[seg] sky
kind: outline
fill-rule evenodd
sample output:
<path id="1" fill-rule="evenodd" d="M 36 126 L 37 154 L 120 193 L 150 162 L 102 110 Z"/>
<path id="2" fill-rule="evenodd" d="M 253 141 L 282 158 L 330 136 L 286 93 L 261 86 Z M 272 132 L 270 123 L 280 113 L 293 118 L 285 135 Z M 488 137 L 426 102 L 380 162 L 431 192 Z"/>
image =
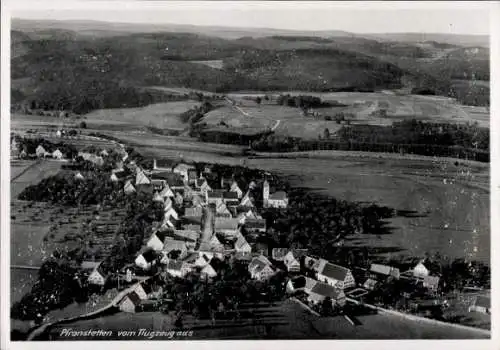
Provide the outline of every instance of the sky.
<path id="1" fill-rule="evenodd" d="M 227 1 L 197 2 L 193 1 L 179 2 L 147 1 L 80 1 L 70 0 L 62 1 L 44 1 L 12 0 L 8 2 L 13 9 L 10 14 L 15 17 L 33 19 L 82 20 L 93 20 L 113 22 L 181 24 L 238 27 L 269 28 L 303 30 L 340 30 L 358 33 L 378 33 L 415 32 L 457 34 L 471 34 L 486 35 L 490 33 L 489 13 L 493 6 L 500 8 L 498 4 L 477 2 L 374 2 L 287 2 L 275 1 L 259 2 L 253 1 L 233 2 Z"/>

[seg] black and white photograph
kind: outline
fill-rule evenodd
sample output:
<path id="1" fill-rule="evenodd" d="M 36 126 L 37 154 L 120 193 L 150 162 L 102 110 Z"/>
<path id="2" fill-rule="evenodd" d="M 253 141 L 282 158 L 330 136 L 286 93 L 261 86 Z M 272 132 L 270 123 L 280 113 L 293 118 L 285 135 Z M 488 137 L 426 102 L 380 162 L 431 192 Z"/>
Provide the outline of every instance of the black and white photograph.
<path id="1" fill-rule="evenodd" d="M 245 340 L 326 340 L 333 341 L 493 339 L 492 284 L 494 207 L 492 203 L 490 141 L 491 111 L 490 60 L 491 27 L 498 2 L 404 2 L 164 1 L 10 1 L 2 7 L 2 166 L 2 272 L 3 336 L 13 344 L 32 342 L 45 347 L 51 342 L 91 341 L 170 342 Z"/>

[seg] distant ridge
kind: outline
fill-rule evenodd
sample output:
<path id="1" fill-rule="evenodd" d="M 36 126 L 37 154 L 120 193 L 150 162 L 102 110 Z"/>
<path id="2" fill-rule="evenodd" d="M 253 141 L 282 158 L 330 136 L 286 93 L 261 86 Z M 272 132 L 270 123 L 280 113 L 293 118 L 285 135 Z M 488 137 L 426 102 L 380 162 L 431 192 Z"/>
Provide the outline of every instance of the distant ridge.
<path id="1" fill-rule="evenodd" d="M 270 36 L 293 36 L 342 37 L 364 38 L 381 41 L 412 42 L 419 42 L 432 41 L 454 45 L 467 46 L 478 46 L 489 47 L 489 35 L 470 35 L 435 33 L 367 33 L 361 34 L 337 30 L 313 31 L 293 30 L 269 28 L 257 28 L 210 26 L 201 26 L 184 24 L 128 23 L 121 23 L 87 20 L 32 20 L 17 18 L 11 20 L 12 29 L 27 32 L 40 30 L 61 29 L 77 32 L 81 35 L 104 36 L 115 36 L 129 33 L 182 32 L 219 37 L 226 39 L 236 39 L 244 37 L 260 38 Z"/>

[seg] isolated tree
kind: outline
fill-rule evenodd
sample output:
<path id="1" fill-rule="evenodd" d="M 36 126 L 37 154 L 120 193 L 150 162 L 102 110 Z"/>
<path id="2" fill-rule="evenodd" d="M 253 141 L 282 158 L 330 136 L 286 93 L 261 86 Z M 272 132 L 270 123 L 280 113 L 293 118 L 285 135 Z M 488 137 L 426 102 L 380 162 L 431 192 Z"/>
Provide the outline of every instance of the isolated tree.
<path id="1" fill-rule="evenodd" d="M 256 97 L 255 102 L 260 105 L 262 101 L 261 97 L 257 96 L 259 97 Z"/>

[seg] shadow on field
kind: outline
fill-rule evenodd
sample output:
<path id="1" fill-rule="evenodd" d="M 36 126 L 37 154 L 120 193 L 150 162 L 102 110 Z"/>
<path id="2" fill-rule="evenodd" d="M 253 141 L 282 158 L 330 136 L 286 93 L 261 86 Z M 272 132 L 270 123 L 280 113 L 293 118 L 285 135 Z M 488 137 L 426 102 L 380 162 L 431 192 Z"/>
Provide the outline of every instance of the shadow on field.
<path id="1" fill-rule="evenodd" d="M 428 215 L 412 210 L 397 210 L 395 216 L 401 217 L 412 218 L 420 218 L 427 217 Z"/>

